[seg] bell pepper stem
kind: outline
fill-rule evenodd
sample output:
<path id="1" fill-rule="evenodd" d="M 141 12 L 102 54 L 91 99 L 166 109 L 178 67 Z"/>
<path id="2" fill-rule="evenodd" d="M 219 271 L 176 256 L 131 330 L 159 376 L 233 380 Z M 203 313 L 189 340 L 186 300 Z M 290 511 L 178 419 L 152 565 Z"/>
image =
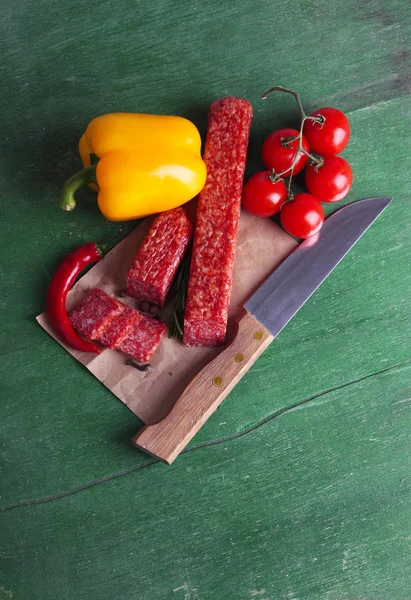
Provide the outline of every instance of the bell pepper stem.
<path id="1" fill-rule="evenodd" d="M 66 211 L 72 211 L 76 205 L 76 201 L 74 195 L 78 189 L 91 183 L 97 184 L 96 175 L 96 164 L 94 164 L 75 174 L 67 180 L 62 189 L 60 207 Z"/>

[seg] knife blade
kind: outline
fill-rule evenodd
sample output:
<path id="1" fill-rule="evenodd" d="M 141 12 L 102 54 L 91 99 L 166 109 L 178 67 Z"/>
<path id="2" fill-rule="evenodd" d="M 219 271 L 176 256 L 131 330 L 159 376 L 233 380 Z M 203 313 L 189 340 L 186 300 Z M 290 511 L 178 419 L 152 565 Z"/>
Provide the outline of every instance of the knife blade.
<path id="1" fill-rule="evenodd" d="M 306 302 L 387 206 L 392 198 L 381 197 L 367 199 L 347 205 L 334 213 L 326 220 L 316 239 L 308 238 L 274 271 L 245 304 L 245 309 L 260 322 L 276 337 L 283 328 Z"/>
<path id="2" fill-rule="evenodd" d="M 247 301 L 237 323 L 237 331 L 232 341 L 208 364 L 197 374 L 184 391 L 167 416 L 158 423 L 143 427 L 133 439 L 133 444 L 170 465 L 261 354 L 310 297 L 389 204 L 392 198 L 380 197 L 362 200 L 339 209 L 327 219 L 316 238 L 308 238 L 270 275 Z"/>

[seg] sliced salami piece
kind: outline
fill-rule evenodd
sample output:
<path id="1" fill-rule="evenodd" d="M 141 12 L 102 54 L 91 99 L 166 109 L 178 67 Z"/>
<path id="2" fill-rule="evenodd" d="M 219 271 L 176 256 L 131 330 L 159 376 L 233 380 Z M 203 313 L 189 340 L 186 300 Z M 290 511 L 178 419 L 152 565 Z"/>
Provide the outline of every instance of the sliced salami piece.
<path id="1" fill-rule="evenodd" d="M 193 226 L 184 209 L 180 207 L 160 214 L 153 223 L 136 256 L 126 278 L 126 294 L 141 301 L 147 301 L 162 307 L 164 303 L 174 277 L 189 244 L 193 231 Z"/>
<path id="2" fill-rule="evenodd" d="M 158 347 L 167 329 L 166 325 L 160 321 L 145 315 L 134 309 L 125 305 L 98 288 L 93 288 L 87 296 L 69 315 L 70 322 L 77 331 L 89 339 L 94 339 L 112 349 L 117 349 L 143 362 L 149 361 Z"/>
<path id="3" fill-rule="evenodd" d="M 162 322 L 147 316 L 143 316 L 138 326 L 118 345 L 118 349 L 127 354 L 142 362 L 148 362 L 152 357 L 159 345 L 168 327 Z"/>
<path id="4" fill-rule="evenodd" d="M 133 330 L 137 328 L 143 317 L 143 315 L 135 309 L 125 306 L 123 311 L 118 315 L 104 331 L 102 335 L 97 339 L 100 343 L 112 349 L 117 349 L 121 343 Z"/>
<path id="5" fill-rule="evenodd" d="M 79 333 L 88 339 L 95 340 L 99 339 L 105 330 L 111 323 L 124 309 L 124 305 L 98 288 L 93 288 L 82 302 L 70 313 L 69 318 L 71 324 Z"/>
<path id="6" fill-rule="evenodd" d="M 248 100 L 232 97 L 219 99 L 210 106 L 208 126 L 204 157 L 207 168 L 207 180 L 199 198 L 184 322 L 183 344 L 187 346 L 215 346 L 224 342 L 226 331 L 234 265 L 237 233 L 239 223 L 242 189 L 250 127 L 252 116 L 252 108 Z"/>

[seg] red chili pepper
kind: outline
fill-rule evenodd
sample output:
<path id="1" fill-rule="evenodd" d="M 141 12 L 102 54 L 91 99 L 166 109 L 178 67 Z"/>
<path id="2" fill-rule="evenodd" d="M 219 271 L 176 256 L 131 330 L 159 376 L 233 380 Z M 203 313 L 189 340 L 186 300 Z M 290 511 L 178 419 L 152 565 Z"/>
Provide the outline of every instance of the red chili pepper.
<path id="1" fill-rule="evenodd" d="M 50 283 L 47 293 L 46 302 L 46 312 L 50 323 L 53 328 L 67 344 L 79 351 L 100 353 L 101 351 L 98 346 L 81 338 L 74 330 L 68 318 L 66 308 L 66 298 L 69 291 L 79 273 L 89 264 L 99 261 L 102 256 L 100 251 L 95 244 L 91 242 L 75 250 L 66 256 L 60 264 Z"/>

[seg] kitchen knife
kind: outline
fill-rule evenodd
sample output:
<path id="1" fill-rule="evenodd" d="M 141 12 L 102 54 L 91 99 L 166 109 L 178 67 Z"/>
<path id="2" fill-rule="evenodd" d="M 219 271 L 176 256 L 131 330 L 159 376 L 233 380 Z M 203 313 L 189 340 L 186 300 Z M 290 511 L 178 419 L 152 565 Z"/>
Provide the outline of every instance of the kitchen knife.
<path id="1" fill-rule="evenodd" d="M 390 197 L 380 197 L 362 200 L 343 207 L 328 218 L 316 238 L 308 238 L 273 272 L 244 305 L 244 309 L 237 321 L 237 330 L 233 340 L 209 363 L 197 374 L 184 391 L 167 416 L 158 423 L 143 427 L 133 439 L 133 444 L 170 465 L 178 455 L 266 348 L 310 297 L 391 201 Z"/>

